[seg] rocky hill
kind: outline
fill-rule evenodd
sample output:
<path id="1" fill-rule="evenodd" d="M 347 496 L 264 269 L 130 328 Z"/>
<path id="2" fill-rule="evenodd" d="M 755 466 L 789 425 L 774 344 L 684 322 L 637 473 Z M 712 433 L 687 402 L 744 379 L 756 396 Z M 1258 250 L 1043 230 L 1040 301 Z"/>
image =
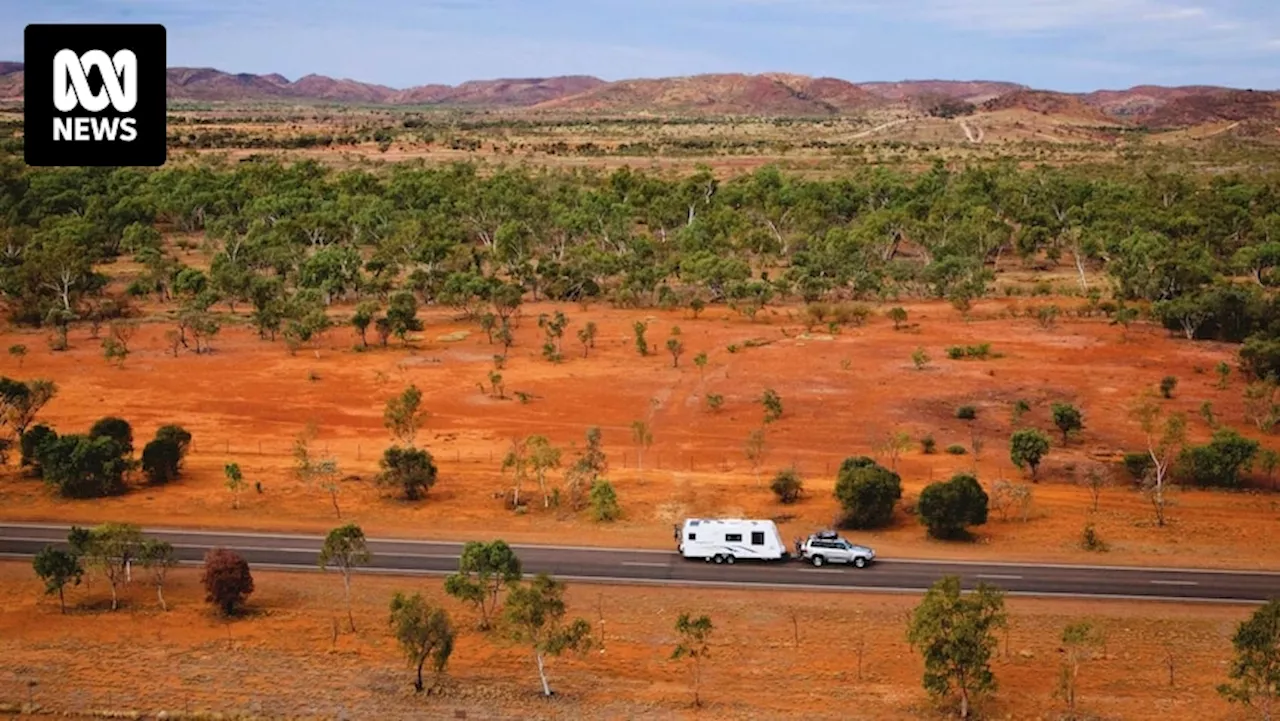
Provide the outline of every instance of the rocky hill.
<path id="1" fill-rule="evenodd" d="M 707 74 L 686 77 L 626 80 L 605 84 L 584 92 L 541 103 L 535 109 L 574 112 L 620 113 L 635 112 L 813 116 L 856 112 L 878 104 L 880 100 L 850 83 L 837 79 L 778 74 L 756 75 L 734 74 Z"/>
<path id="2" fill-rule="evenodd" d="M 1021 89 L 991 99 L 981 104 L 980 108 L 987 112 L 1016 109 L 1047 115 L 1106 124 L 1115 124 L 1118 119 L 1105 113 L 1097 107 L 1089 104 L 1079 95 L 1045 91 Z"/>
<path id="3" fill-rule="evenodd" d="M 859 83 L 858 87 L 876 96 L 892 101 L 906 102 L 924 107 L 930 106 L 946 100 L 959 101 L 976 105 L 1011 92 L 1028 89 L 1026 86 L 1008 82 L 984 81 L 909 80 L 897 82 L 869 82 Z"/>
<path id="4" fill-rule="evenodd" d="M 169 99 L 214 102 L 324 102 L 381 105 L 514 109 L 570 113 L 625 113 L 805 116 L 853 115 L 877 108 L 896 108 L 933 113 L 942 105 L 950 111 L 986 113 L 1017 110 L 1093 123 L 1135 125 L 1156 128 L 1187 127 L 1214 122 L 1280 123 L 1280 92 L 1245 90 L 1211 86 L 1162 87 L 1145 85 L 1123 90 L 1102 90 L 1078 94 L 1037 90 L 1010 82 L 925 80 L 854 83 L 835 78 L 776 73 L 754 75 L 730 73 L 608 82 L 591 76 L 572 76 L 468 81 L 456 86 L 433 84 L 401 89 L 313 74 L 291 81 L 278 74 L 232 74 L 212 68 L 175 67 L 168 70 Z M 0 100 L 21 100 L 24 90 L 23 63 L 0 61 Z"/>

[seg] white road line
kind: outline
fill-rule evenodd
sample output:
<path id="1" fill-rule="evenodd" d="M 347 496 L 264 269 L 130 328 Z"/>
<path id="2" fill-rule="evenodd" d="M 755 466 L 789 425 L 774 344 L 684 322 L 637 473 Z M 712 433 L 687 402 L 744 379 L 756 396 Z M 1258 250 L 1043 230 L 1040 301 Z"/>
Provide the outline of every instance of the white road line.
<path id="1" fill-rule="evenodd" d="M 1150 583 L 1156 585 L 1183 586 L 1194 586 L 1199 585 L 1198 582 L 1181 580 L 1151 580 Z"/>
<path id="2" fill-rule="evenodd" d="M 256 552 L 270 552 L 297 553 L 318 554 L 321 549 L 313 548 L 287 547 L 273 547 L 255 546 L 229 545 L 230 550 Z M 174 548 L 197 549 L 209 548 L 209 546 L 204 544 L 172 544 Z"/>
<path id="3" fill-rule="evenodd" d="M 1020 580 L 1024 577 L 1018 575 L 986 574 L 977 574 L 977 578 L 1001 580 Z"/>
<path id="4" fill-rule="evenodd" d="M 876 561 L 888 565 L 910 564 L 919 565 L 977 566 L 990 567 L 1088 570 L 1123 572 L 1137 571 L 1152 572 L 1168 572 L 1172 570 L 1197 575 L 1247 575 L 1280 577 L 1280 571 L 1274 571 L 1243 568 L 1197 568 L 1145 566 L 1071 564 L 1059 563 L 1040 563 L 1033 561 L 983 561 L 939 559 L 899 558 L 895 557 Z"/>
<path id="5" fill-rule="evenodd" d="M 667 567 L 671 565 L 669 563 L 647 562 L 621 561 L 619 565 L 625 566 L 648 567 Z"/>

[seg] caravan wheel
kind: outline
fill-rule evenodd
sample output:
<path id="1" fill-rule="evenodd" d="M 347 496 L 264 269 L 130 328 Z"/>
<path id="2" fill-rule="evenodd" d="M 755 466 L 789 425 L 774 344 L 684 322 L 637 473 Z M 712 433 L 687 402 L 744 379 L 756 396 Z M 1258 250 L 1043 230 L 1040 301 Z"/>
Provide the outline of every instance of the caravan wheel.
<path id="1" fill-rule="evenodd" d="M 720 564 L 724 563 L 724 556 L 719 554 L 715 554 L 712 559 L 715 563 Z"/>
<path id="2" fill-rule="evenodd" d="M 726 564 L 731 564 L 735 563 L 735 556 L 731 555 L 726 555 L 724 559 Z"/>

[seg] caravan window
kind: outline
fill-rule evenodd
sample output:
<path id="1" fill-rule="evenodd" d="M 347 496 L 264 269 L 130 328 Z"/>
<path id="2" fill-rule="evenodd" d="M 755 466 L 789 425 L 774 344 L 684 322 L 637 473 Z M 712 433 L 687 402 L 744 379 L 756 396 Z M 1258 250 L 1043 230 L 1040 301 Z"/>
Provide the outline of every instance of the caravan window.
<path id="1" fill-rule="evenodd" d="M 741 542 L 743 538 L 741 533 L 727 533 L 725 536 L 725 542 Z"/>
<path id="2" fill-rule="evenodd" d="M 751 544 L 755 546 L 761 546 L 765 544 L 765 534 L 761 531 L 753 531 L 751 534 Z"/>
<path id="3" fill-rule="evenodd" d="M 693 541 L 697 540 L 697 534 L 693 532 L 689 532 L 688 535 L 687 540 Z"/>

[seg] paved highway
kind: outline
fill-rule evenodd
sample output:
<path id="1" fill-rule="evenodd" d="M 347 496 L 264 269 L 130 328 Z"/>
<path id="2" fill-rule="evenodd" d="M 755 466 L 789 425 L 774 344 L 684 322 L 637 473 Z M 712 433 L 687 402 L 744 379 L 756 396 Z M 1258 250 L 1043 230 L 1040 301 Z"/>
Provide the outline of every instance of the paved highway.
<path id="1" fill-rule="evenodd" d="M 1280 573 L 1065 565 L 905 560 L 883 559 L 864 569 L 836 566 L 814 568 L 798 561 L 718 565 L 686 560 L 674 551 L 571 547 L 513 544 L 527 573 L 548 572 L 565 579 L 600 582 L 776 588 L 835 591 L 921 592 L 943 575 L 958 575 L 967 588 L 983 581 L 1017 595 L 1254 603 L 1280 596 Z M 171 542 L 181 562 L 198 563 L 210 547 L 232 548 L 257 568 L 316 569 L 321 536 L 156 529 L 143 529 L 146 534 Z M 365 572 L 401 574 L 443 574 L 456 570 L 461 543 L 382 539 L 368 539 L 372 558 Z M 0 525 L 0 557 L 28 558 L 46 545 L 65 545 L 68 526 L 11 523 Z"/>

